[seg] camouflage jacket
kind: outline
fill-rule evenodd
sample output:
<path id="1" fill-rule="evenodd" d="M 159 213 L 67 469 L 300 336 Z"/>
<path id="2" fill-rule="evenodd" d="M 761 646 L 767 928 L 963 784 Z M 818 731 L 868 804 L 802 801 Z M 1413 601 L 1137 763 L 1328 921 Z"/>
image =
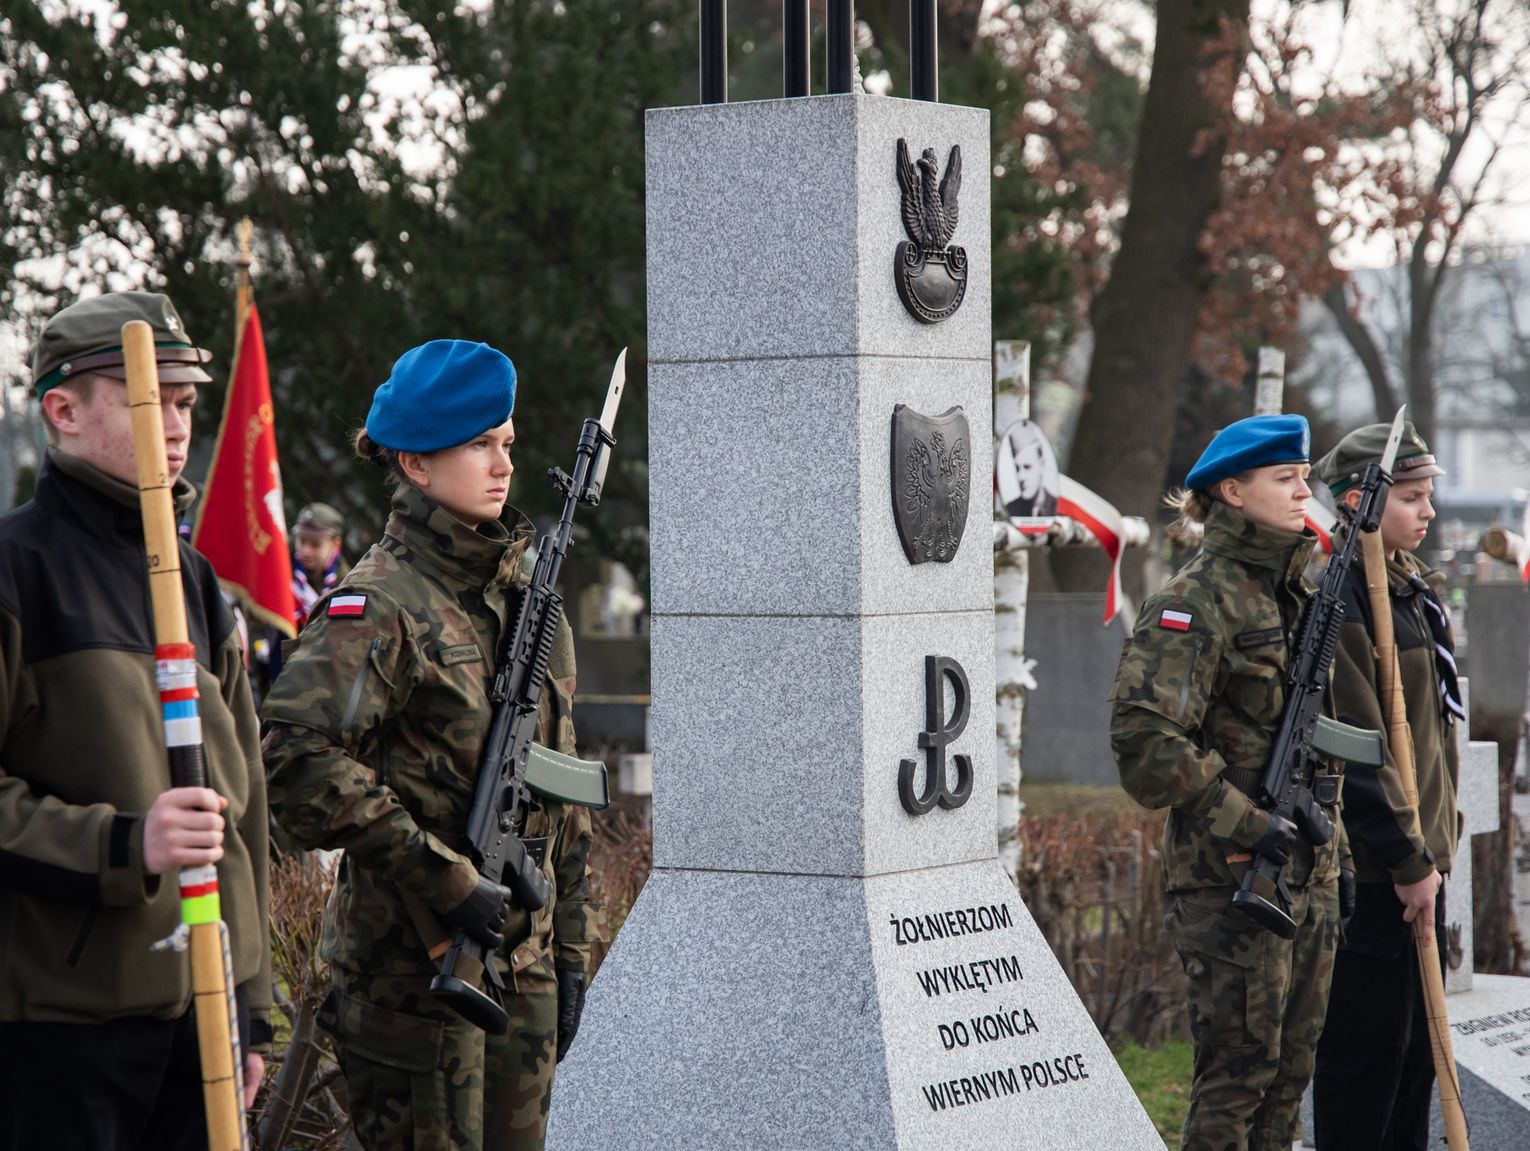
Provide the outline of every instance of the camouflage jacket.
<path id="1" fill-rule="evenodd" d="M 1257 791 L 1284 704 L 1287 670 L 1304 606 L 1316 588 L 1302 575 L 1316 538 L 1261 526 L 1219 502 L 1207 522 L 1203 550 L 1143 604 L 1134 633 L 1123 651 L 1112 694 L 1111 740 L 1125 790 L 1146 808 L 1169 807 L 1164 844 L 1165 879 L 1169 892 L 1237 884 L 1243 866 L 1230 864 L 1226 856 L 1245 853 L 1268 828 L 1268 816 L 1249 796 Z M 1289 876 L 1295 887 L 1337 875 L 1343 834 L 1318 849 L 1298 841 Z"/>
<path id="2" fill-rule="evenodd" d="M 1456 800 L 1459 769 L 1456 733 L 1443 707 L 1432 637 L 1414 575 L 1424 580 L 1439 597 L 1445 579 L 1408 552 L 1386 564 L 1404 704 L 1414 749 L 1418 804 L 1407 802 L 1390 745 L 1380 770 L 1351 765 L 1346 774 L 1344 813 L 1360 882 L 1416 883 L 1434 869 L 1450 871 L 1459 832 Z M 1387 734 L 1377 686 L 1371 607 L 1362 563 L 1358 557 L 1344 585 L 1346 612 L 1334 665 L 1333 695 L 1339 719 Z"/>
<path id="3" fill-rule="evenodd" d="M 405 486 L 396 494 L 386 532 L 341 583 L 318 601 L 262 708 L 271 810 L 281 826 L 304 848 L 344 849 L 345 859 L 325 919 L 322 953 L 329 962 L 363 973 L 426 974 L 433 968 L 420 932 L 437 927 L 434 915 L 458 904 L 477 883 L 464 832 L 491 715 L 488 690 L 513 587 L 526 583 L 519 566 L 532 534 L 529 522 L 511 507 L 502 519 L 471 530 L 415 488 Z M 512 969 L 587 966 L 597 915 L 590 902 L 587 860 L 592 834 L 588 810 L 549 801 L 532 806 L 524 834 L 528 840 L 549 837 L 543 870 L 556 888 L 553 901 L 532 915 L 516 907 L 506 928 L 506 959 Z M 571 754 L 575 751 L 571 711 L 574 670 L 572 641 L 564 621 L 551 665 L 538 734 L 539 742 Z"/>

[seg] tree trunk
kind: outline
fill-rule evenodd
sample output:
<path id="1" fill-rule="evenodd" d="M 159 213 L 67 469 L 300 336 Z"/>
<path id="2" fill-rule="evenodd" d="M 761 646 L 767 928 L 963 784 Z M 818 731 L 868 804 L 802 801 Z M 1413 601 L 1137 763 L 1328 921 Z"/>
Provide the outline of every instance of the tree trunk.
<path id="1" fill-rule="evenodd" d="M 1371 387 L 1377 421 L 1390 422 L 1394 417 L 1398 404 L 1385 362 L 1371 332 L 1350 307 L 1348 295 L 1344 282 L 1335 282 L 1324 295 L 1323 302 L 1336 321 L 1341 333 L 1364 368 Z"/>
<path id="2" fill-rule="evenodd" d="M 1022 777 L 1021 740 L 1025 683 L 1030 679 L 1025 665 L 1024 638 L 1029 569 L 1028 553 L 995 553 L 995 618 L 997 827 L 998 858 L 1006 874 L 1018 887 L 1021 850 L 1019 819 L 1022 808 L 1018 790 Z M 1030 416 L 1030 344 L 1023 341 L 1000 341 L 995 348 L 994 437 L 996 455 L 1001 436 L 1012 421 Z"/>
<path id="3" fill-rule="evenodd" d="M 1426 258 L 1423 243 L 1416 246 L 1408 270 L 1410 292 L 1409 305 L 1410 319 L 1407 340 L 1409 418 L 1424 441 L 1431 444 L 1435 441 L 1436 422 L 1434 381 L 1433 326 L 1435 306 L 1445 273 L 1444 265 L 1437 268 L 1431 267 Z M 1381 419 L 1390 419 L 1391 415 L 1383 414 Z"/>
<path id="4" fill-rule="evenodd" d="M 1067 473 L 1100 494 L 1124 513 L 1153 518 L 1166 477 L 1177 407 L 1185 383 L 1197 317 L 1214 275 L 1199 244 L 1207 222 L 1219 203 L 1227 108 L 1211 106 L 1203 86 L 1204 75 L 1221 60 L 1212 50 L 1223 34 L 1224 20 L 1246 38 L 1250 0 L 1160 0 L 1152 74 L 1140 122 L 1128 211 L 1109 283 L 1093 305 L 1091 319 L 1095 341 L 1083 406 L 1068 463 Z M 1098 590 L 1107 576 L 1106 561 L 1099 551 L 1076 549 L 1049 557 L 1059 585 L 1071 591 Z M 1133 571 L 1128 586 L 1141 581 Z"/>

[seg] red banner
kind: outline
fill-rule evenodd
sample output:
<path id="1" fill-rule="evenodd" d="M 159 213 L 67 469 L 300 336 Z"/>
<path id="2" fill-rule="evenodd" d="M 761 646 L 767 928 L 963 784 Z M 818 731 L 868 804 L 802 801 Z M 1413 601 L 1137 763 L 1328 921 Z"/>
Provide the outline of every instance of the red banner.
<path id="1" fill-rule="evenodd" d="M 257 310 L 251 305 L 237 339 L 234 369 L 193 537 L 194 544 L 210 561 L 223 587 L 240 598 L 248 613 L 292 636 L 296 609 L 292 586 L 291 553 L 285 521 L 265 348 Z"/>

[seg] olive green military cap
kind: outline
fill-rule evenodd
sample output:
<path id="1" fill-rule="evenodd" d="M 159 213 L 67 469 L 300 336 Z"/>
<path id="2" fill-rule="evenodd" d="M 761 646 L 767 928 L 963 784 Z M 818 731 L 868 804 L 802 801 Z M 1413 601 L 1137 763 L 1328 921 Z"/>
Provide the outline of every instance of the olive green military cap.
<path id="1" fill-rule="evenodd" d="M 46 324 L 32 356 L 32 379 L 35 392 L 39 397 L 51 388 L 83 374 L 97 374 L 116 379 L 126 379 L 120 329 L 130 321 L 146 321 L 153 330 L 159 378 L 163 384 L 206 383 L 213 379 L 200 366 L 211 360 L 211 353 L 195 346 L 167 295 L 127 290 L 84 299 L 55 314 Z"/>
<path id="2" fill-rule="evenodd" d="M 1391 431 L 1389 423 L 1376 423 L 1359 428 L 1345 436 L 1334 449 L 1317 462 L 1315 470 L 1318 479 L 1327 484 L 1334 495 L 1340 495 L 1360 483 L 1368 464 L 1381 462 Z M 1429 478 L 1446 475 L 1446 471 L 1438 462 L 1411 422 L 1405 422 L 1392 473 L 1394 481 Z"/>
<path id="3" fill-rule="evenodd" d="M 294 525 L 300 527 L 308 526 L 335 536 L 343 536 L 346 529 L 346 521 L 343 515 L 331 505 L 321 502 L 312 502 L 301 509 Z"/>

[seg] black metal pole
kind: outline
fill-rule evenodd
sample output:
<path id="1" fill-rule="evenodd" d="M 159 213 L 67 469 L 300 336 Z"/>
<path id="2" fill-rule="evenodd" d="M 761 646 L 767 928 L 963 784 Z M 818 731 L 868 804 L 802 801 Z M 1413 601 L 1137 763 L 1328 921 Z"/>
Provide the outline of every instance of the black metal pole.
<path id="1" fill-rule="evenodd" d="M 700 97 L 702 105 L 727 102 L 727 9 L 726 0 L 700 0 Z"/>
<path id="2" fill-rule="evenodd" d="M 829 0 L 827 11 L 826 53 L 827 57 L 826 79 L 828 93 L 848 93 L 852 91 L 854 64 L 854 22 L 853 0 Z"/>
<path id="3" fill-rule="evenodd" d="M 911 85 L 913 98 L 917 100 L 938 101 L 938 67 L 936 47 L 936 0 L 910 0 L 909 7 L 910 33 Z"/>
<path id="4" fill-rule="evenodd" d="M 809 33 L 809 12 L 810 0 L 784 0 L 784 60 L 783 64 L 784 96 L 790 98 L 810 95 L 811 86 L 810 42 Z"/>

